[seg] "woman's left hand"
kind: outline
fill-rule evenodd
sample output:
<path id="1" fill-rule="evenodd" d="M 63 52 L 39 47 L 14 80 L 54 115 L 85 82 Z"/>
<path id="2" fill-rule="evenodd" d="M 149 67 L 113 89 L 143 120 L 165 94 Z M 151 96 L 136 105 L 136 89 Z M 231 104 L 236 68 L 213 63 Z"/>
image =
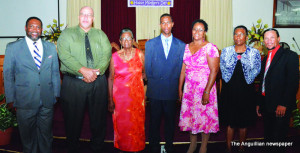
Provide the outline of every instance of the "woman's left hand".
<path id="1" fill-rule="evenodd" d="M 209 102 L 209 94 L 203 93 L 202 100 L 202 105 L 207 105 Z"/>

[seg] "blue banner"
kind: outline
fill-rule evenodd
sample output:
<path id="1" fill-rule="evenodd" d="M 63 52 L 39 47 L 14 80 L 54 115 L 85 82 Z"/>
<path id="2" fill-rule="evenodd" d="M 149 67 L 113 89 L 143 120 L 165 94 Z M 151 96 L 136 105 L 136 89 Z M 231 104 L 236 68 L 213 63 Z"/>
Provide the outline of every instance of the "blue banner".
<path id="1" fill-rule="evenodd" d="M 128 7 L 173 7 L 173 0 L 128 0 Z"/>

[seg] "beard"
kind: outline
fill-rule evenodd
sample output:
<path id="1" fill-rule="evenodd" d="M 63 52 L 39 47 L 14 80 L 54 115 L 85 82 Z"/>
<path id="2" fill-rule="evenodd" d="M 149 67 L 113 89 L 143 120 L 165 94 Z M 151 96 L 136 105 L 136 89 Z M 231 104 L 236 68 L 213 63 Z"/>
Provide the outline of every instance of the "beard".
<path id="1" fill-rule="evenodd" d="M 31 39 L 33 41 L 37 41 L 41 36 L 42 35 L 38 33 L 37 37 L 32 37 L 32 32 L 28 32 L 27 34 L 26 32 L 27 37 Z"/>

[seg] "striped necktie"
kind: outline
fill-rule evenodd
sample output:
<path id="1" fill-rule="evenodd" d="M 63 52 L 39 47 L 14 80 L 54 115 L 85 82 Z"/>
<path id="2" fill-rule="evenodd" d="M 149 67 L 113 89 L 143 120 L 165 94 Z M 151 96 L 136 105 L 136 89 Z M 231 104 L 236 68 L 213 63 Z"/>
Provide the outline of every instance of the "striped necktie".
<path id="1" fill-rule="evenodd" d="M 267 73 L 270 66 L 271 61 L 272 51 L 270 51 L 268 57 L 265 69 L 263 81 L 262 86 L 262 93 L 265 93 L 265 78 Z"/>
<path id="2" fill-rule="evenodd" d="M 34 53 L 34 60 L 36 65 L 39 71 L 41 65 L 42 59 L 41 55 L 40 54 L 39 50 L 36 44 L 36 42 L 33 43 L 34 47 L 34 51 L 33 49 Z"/>

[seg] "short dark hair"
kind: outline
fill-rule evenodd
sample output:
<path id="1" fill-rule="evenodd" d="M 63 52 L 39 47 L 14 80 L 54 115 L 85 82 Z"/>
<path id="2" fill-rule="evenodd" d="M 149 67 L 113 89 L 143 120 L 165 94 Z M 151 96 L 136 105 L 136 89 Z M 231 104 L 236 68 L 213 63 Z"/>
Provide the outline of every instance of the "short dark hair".
<path id="1" fill-rule="evenodd" d="M 196 20 L 192 22 L 192 24 L 191 28 L 193 29 L 194 25 L 197 23 L 202 23 L 204 26 L 204 31 L 207 32 L 208 30 L 208 24 L 206 23 L 207 22 L 201 19 L 196 19 Z"/>
<path id="2" fill-rule="evenodd" d="M 160 18 L 160 23 L 161 21 L 161 19 L 164 17 L 170 17 L 172 22 L 173 22 L 172 16 L 170 14 L 166 13 L 164 14 L 162 14 Z"/>
<path id="3" fill-rule="evenodd" d="M 240 26 L 236 26 L 234 29 L 233 34 L 234 36 L 235 34 L 236 29 L 244 29 L 247 37 L 248 33 L 248 29 L 243 25 L 238 25 Z"/>
<path id="4" fill-rule="evenodd" d="M 268 28 L 270 29 L 266 29 L 263 34 L 263 39 L 265 34 L 265 33 L 269 31 L 275 31 L 278 38 L 279 37 L 280 37 L 279 33 L 276 29 L 272 28 Z"/>
<path id="5" fill-rule="evenodd" d="M 120 40 L 122 35 L 122 34 L 127 32 L 131 33 L 133 39 L 134 37 L 132 30 L 129 28 L 123 28 L 120 33 Z"/>
<path id="6" fill-rule="evenodd" d="M 28 22 L 33 19 L 35 19 L 39 21 L 40 21 L 41 25 L 41 29 L 43 27 L 43 23 L 42 23 L 41 19 L 40 19 L 37 17 L 31 16 L 33 17 L 29 17 L 26 21 L 26 28 L 28 26 Z"/>

